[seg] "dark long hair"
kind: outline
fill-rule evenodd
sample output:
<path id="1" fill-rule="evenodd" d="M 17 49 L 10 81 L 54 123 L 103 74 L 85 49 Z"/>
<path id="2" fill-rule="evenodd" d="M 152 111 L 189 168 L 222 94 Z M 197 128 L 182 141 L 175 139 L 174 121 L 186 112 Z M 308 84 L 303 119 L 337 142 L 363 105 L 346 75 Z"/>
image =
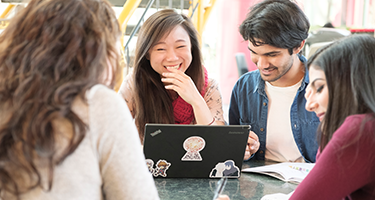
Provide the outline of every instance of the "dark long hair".
<path id="1" fill-rule="evenodd" d="M 173 112 L 172 100 L 164 86 L 158 73 L 152 69 L 149 59 L 147 59 L 149 50 L 165 35 L 178 25 L 181 25 L 189 35 L 191 43 L 192 61 L 185 73 L 191 77 L 199 91 L 202 91 L 204 87 L 204 71 L 202 65 L 202 59 L 197 32 L 192 23 L 187 17 L 178 13 L 171 9 L 167 9 L 156 12 L 148 18 L 142 26 L 138 37 L 136 50 L 135 53 L 134 76 L 135 96 L 134 94 L 135 104 L 135 120 L 140 136 L 141 141 L 143 141 L 144 131 L 144 127 L 146 123 L 152 123 L 175 124 Z"/>
<path id="2" fill-rule="evenodd" d="M 302 41 L 307 38 L 310 25 L 306 16 L 296 3 L 295 3 L 290 0 L 266 0 L 252 6 L 246 18 L 242 23 L 239 28 L 240 33 L 245 40 L 249 40 L 254 46 L 265 44 L 280 48 L 288 49 L 290 54 L 292 55 L 294 49 L 300 47 Z"/>
<path id="3" fill-rule="evenodd" d="M 73 153 L 84 137 L 88 127 L 72 110 L 72 103 L 77 96 L 84 100 L 84 93 L 94 85 L 103 82 L 105 71 L 112 67 L 115 76 L 119 61 L 119 54 L 116 45 L 120 35 L 120 29 L 115 15 L 109 3 L 105 0 L 31 0 L 26 7 L 12 19 L 9 25 L 0 36 L 0 164 L 0 199 L 4 193 L 11 193 L 18 197 L 22 193 L 37 187 L 50 190 L 52 185 L 54 167 L 59 164 L 69 155 Z M 42 180 L 47 180 L 49 188 L 45 188 Z M 41 168 L 47 169 L 48 173 L 42 173 Z M 112 86 L 116 77 L 112 76 Z M 60 128 L 62 123 L 65 128 Z M 66 145 L 61 142 L 67 141 Z M 109 61 L 112 66 L 108 66 Z"/>
<path id="4" fill-rule="evenodd" d="M 320 149 L 322 151 L 332 137 L 334 132 L 340 127 L 349 115 L 371 113 L 375 118 L 375 38 L 365 35 L 353 35 L 333 43 L 321 49 L 309 59 L 308 66 L 323 70 L 325 74 L 328 89 L 329 97 L 328 107 L 325 116 L 318 129 L 320 133 Z"/>

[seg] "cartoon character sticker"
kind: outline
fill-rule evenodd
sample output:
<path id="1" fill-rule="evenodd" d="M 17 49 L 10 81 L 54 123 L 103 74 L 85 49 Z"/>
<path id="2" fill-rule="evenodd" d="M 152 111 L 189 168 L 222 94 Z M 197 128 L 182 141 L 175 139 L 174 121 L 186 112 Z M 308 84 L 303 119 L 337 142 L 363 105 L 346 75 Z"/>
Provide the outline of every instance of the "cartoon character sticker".
<path id="1" fill-rule="evenodd" d="M 209 176 L 210 178 L 229 177 L 234 177 L 238 178 L 240 175 L 239 168 L 236 166 L 234 161 L 232 160 L 231 160 L 224 161 L 226 162 L 216 164 L 215 168 L 213 168 Z"/>
<path id="2" fill-rule="evenodd" d="M 155 167 L 154 172 L 153 174 L 155 178 L 156 177 L 160 175 L 161 176 L 165 177 L 167 176 L 166 172 L 169 168 L 171 165 L 171 163 L 169 163 L 165 160 L 159 160 L 156 165 L 156 169 Z"/>
<path id="3" fill-rule="evenodd" d="M 225 169 L 225 164 L 223 163 L 219 163 L 217 164 L 216 165 L 214 169 L 212 169 L 212 170 L 209 177 L 213 178 L 218 177 L 223 177 L 223 172 Z"/>
<path id="4" fill-rule="evenodd" d="M 193 136 L 186 139 L 183 144 L 183 148 L 187 151 L 181 160 L 184 161 L 202 161 L 202 158 L 199 152 L 205 147 L 205 140 L 202 138 L 198 136 Z"/>
<path id="5" fill-rule="evenodd" d="M 153 174 L 154 171 L 153 166 L 154 163 L 153 160 L 149 159 L 146 159 L 146 164 L 148 168 L 150 173 Z"/>

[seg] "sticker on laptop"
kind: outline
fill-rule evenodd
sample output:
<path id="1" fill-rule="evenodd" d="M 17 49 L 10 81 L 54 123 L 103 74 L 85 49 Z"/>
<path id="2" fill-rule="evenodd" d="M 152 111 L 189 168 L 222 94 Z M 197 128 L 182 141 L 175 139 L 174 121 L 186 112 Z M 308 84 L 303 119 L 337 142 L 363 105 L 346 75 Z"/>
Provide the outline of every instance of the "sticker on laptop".
<path id="1" fill-rule="evenodd" d="M 224 162 L 219 162 L 212 170 L 210 173 L 209 177 L 212 178 L 231 177 L 235 178 L 239 178 L 240 174 L 239 169 L 235 164 L 236 163 L 232 160 L 228 160 Z"/>
<path id="2" fill-rule="evenodd" d="M 154 174 L 153 172 L 154 177 L 156 177 L 160 175 L 160 176 L 167 177 L 166 171 L 168 170 L 171 165 L 171 163 L 169 163 L 165 160 L 160 160 L 156 163 L 155 167 L 157 167 L 154 170 Z"/>
<path id="3" fill-rule="evenodd" d="M 184 161 L 202 161 L 202 158 L 199 152 L 205 147 L 205 141 L 202 137 L 196 136 L 191 136 L 184 141 L 183 146 L 183 147 L 186 151 L 185 155 L 183 156 L 181 160 Z"/>
<path id="4" fill-rule="evenodd" d="M 153 174 L 154 170 L 153 167 L 154 163 L 153 160 L 149 159 L 146 159 L 146 164 L 150 173 Z"/>

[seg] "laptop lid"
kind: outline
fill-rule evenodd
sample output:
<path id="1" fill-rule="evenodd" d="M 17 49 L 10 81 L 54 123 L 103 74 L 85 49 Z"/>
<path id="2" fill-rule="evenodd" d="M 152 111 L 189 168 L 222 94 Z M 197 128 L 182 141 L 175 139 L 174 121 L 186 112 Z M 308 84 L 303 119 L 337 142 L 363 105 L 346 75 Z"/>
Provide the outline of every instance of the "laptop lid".
<path id="1" fill-rule="evenodd" d="M 229 125 L 225 126 L 215 125 L 187 125 L 165 124 L 146 124 L 145 128 L 144 147 L 144 152 L 147 165 L 154 177 L 201 178 L 219 178 L 226 176 L 233 178 L 239 178 L 249 133 L 250 125 Z"/>

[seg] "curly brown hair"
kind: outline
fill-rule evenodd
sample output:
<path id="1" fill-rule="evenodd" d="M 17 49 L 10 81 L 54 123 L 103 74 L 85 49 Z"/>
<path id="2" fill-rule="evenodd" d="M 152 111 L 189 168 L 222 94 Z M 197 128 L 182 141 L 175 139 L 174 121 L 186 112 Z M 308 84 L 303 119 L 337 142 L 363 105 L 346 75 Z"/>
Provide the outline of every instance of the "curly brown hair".
<path id="1" fill-rule="evenodd" d="M 66 157 L 73 153 L 85 136 L 88 127 L 72 109 L 72 102 L 79 96 L 83 101 L 85 92 L 93 86 L 109 80 L 111 86 L 115 85 L 120 56 L 117 42 L 121 34 L 118 22 L 111 6 L 107 0 L 31 0 L 26 7 L 12 19 L 9 25 L 0 36 L 0 164 L 0 199 L 5 192 L 11 193 L 18 197 L 23 193 L 39 186 L 50 191 L 52 184 L 54 167 L 63 162 Z M 64 125 L 63 131 L 60 124 Z"/>

